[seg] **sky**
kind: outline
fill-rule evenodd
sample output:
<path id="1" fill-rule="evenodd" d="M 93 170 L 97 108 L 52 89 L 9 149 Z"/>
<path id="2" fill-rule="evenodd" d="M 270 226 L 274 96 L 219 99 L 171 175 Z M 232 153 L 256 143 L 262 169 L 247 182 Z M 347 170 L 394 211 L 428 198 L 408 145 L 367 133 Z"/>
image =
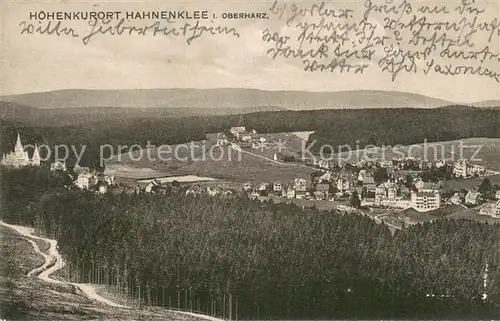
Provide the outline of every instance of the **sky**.
<path id="1" fill-rule="evenodd" d="M 155 1 L 39 1 L 35 2 L 6 0 L 1 3 L 2 47 L 1 94 L 6 95 L 66 89 L 131 89 L 164 88 L 256 88 L 270 90 L 340 91 L 345 90 L 386 90 L 416 93 L 457 102 L 473 102 L 491 99 L 500 99 L 500 84 L 492 77 L 473 75 L 446 76 L 432 70 L 426 75 L 423 71 L 426 62 L 433 60 L 434 64 L 459 66 L 463 65 L 480 66 L 500 74 L 499 59 L 491 59 L 481 63 L 477 60 L 443 59 L 438 52 L 431 54 L 427 60 L 415 60 L 419 71 L 415 73 L 400 72 L 393 81 L 391 73 L 381 70 L 378 63 L 384 56 L 384 47 L 392 46 L 402 52 L 417 51 L 422 47 L 408 45 L 409 31 L 403 31 L 400 41 L 395 41 L 392 31 L 383 29 L 384 18 L 397 16 L 384 15 L 371 11 L 368 20 L 375 28 L 375 36 L 390 36 L 384 45 L 378 45 L 371 60 L 351 59 L 350 64 L 369 64 L 362 75 L 351 72 L 306 72 L 300 59 L 280 57 L 274 59 L 265 53 L 276 44 L 262 40 L 264 30 L 290 37 L 287 43 L 294 49 L 298 48 L 299 23 L 319 23 L 321 19 L 317 14 L 298 15 L 288 26 L 283 17 L 290 18 L 294 10 L 305 9 L 322 2 L 304 1 L 278 1 L 278 6 L 285 9 L 281 19 L 270 11 L 274 1 Z M 180 36 L 124 35 L 119 36 L 95 35 L 86 46 L 81 40 L 92 28 L 87 21 L 61 21 L 61 27 L 72 28 L 80 37 L 60 36 L 36 33 L 21 35 L 22 25 L 46 26 L 48 21 L 30 20 L 30 12 L 43 12 L 118 11 L 123 15 L 128 11 L 142 12 L 146 11 L 207 10 L 211 16 L 215 14 L 217 19 L 200 21 L 201 25 L 234 28 L 240 37 L 229 35 L 204 35 L 187 44 L 187 37 Z M 447 14 L 418 14 L 432 22 L 458 22 L 463 17 L 472 20 L 475 15 L 467 12 L 461 16 L 454 9 L 461 1 L 408 1 L 414 14 L 420 6 L 447 6 L 451 12 Z M 327 17 L 327 22 L 358 22 L 367 10 L 368 1 L 327 1 L 325 7 L 340 12 L 341 8 L 354 10 L 349 19 Z M 467 51 L 479 51 L 487 45 L 495 55 L 499 52 L 500 46 L 498 32 L 489 40 L 489 33 L 477 31 L 473 39 L 473 47 Z M 477 0 L 477 7 L 486 11 L 476 16 L 479 22 L 490 22 L 500 16 L 498 0 L 486 1 Z M 266 13 L 270 19 L 222 19 L 222 14 L 227 12 Z M 128 20 L 123 24 L 139 28 L 156 22 L 151 20 Z M 189 20 L 160 21 L 163 26 L 181 28 Z M 302 45 L 304 49 L 317 48 L 319 43 Z M 373 6 L 383 4 L 385 0 L 371 0 Z M 403 16 L 401 21 L 410 20 L 412 14 Z M 405 0 L 387 0 L 398 5 Z M 109 25 L 114 27 L 119 20 L 112 20 Z M 318 60 L 326 64 L 332 59 Z M 360 40 L 353 36 L 350 41 Z"/>

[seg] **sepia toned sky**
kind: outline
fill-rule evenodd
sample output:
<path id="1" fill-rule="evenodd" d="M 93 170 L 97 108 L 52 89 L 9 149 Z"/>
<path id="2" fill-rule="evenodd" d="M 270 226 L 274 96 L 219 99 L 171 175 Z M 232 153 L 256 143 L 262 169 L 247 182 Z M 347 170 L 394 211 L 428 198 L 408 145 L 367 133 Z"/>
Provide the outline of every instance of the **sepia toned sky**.
<path id="1" fill-rule="evenodd" d="M 297 35 L 297 30 L 286 26 L 285 22 L 271 15 L 269 20 L 226 20 L 206 21 L 202 23 L 235 28 L 241 37 L 221 36 L 204 36 L 194 40 L 189 46 L 184 37 L 126 35 L 118 36 L 100 35 L 91 39 L 88 45 L 82 44 L 82 39 L 44 34 L 20 35 L 20 24 L 23 20 L 36 26 L 40 24 L 36 21 L 29 21 L 29 13 L 39 11 L 122 11 L 195 10 L 206 10 L 219 16 L 225 12 L 265 12 L 269 14 L 273 1 L 168 1 L 64 1 L 3 1 L 1 5 L 2 45 L 1 95 L 67 89 L 211 88 L 228 87 L 252 88 L 278 90 L 334 91 L 364 89 L 404 91 L 417 93 L 458 102 L 471 102 L 500 98 L 500 84 L 489 77 L 475 75 L 445 76 L 432 72 L 427 75 L 423 73 L 399 73 L 393 82 L 390 73 L 382 71 L 376 66 L 382 52 L 378 52 L 363 75 L 351 73 L 305 72 L 299 60 L 281 58 L 274 60 L 265 53 L 271 46 L 262 41 L 262 33 L 265 28 L 290 36 Z M 478 17 L 482 21 L 490 21 L 499 15 L 499 0 L 485 1 L 477 0 L 487 11 Z M 327 1 L 330 8 L 352 8 L 357 16 L 364 13 L 364 1 Z M 487 34 L 477 34 L 475 46 L 479 50 L 488 44 L 497 54 L 500 46 L 498 34 L 488 43 Z M 86 21 L 62 21 L 62 26 L 74 28 L 81 34 L 87 34 L 91 28 Z M 280 1 L 279 5 L 310 7 L 314 2 L 308 1 Z M 451 22 L 460 20 L 459 13 L 449 13 L 446 17 L 436 16 L 428 18 L 436 21 L 440 19 Z M 443 1 L 437 0 L 424 3 L 455 7 L 460 1 Z M 491 60 L 482 65 L 495 72 L 500 72 L 499 62 Z M 371 22 L 378 25 L 377 31 L 384 35 L 382 24 L 383 18 L 373 15 Z M 140 27 L 152 23 L 144 20 L 135 20 L 128 24 Z M 307 21 L 318 18 L 298 17 L 294 22 Z M 436 62 L 446 63 L 437 53 Z M 416 0 L 410 2 L 416 6 L 423 2 Z M 176 24 L 179 28 L 185 23 L 179 20 Z M 371 0 L 380 5 L 384 0 Z"/>

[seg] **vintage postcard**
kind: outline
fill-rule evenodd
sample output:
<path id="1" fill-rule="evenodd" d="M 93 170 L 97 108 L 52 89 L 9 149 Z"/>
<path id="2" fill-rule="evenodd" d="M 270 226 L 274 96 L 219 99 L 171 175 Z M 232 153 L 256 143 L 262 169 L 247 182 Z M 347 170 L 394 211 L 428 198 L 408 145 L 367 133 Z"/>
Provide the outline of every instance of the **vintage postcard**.
<path id="1" fill-rule="evenodd" d="M 5 0 L 1 2 L 0 162 L 0 320 L 393 320 L 500 320 L 500 4 L 499 0 L 281 0 L 139 1 Z"/>

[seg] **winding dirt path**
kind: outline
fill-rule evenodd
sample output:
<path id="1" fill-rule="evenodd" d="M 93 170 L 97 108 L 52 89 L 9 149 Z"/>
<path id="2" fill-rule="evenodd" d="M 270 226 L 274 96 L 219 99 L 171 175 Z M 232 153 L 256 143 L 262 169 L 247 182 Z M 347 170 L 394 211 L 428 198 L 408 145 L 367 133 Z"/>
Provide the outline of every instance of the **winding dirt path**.
<path id="1" fill-rule="evenodd" d="M 40 279 L 46 282 L 56 284 L 70 285 L 75 287 L 81 291 L 85 296 L 91 300 L 94 300 L 112 307 L 130 309 L 130 307 L 119 304 L 103 297 L 96 293 L 94 285 L 90 284 L 66 282 L 51 278 L 50 275 L 65 266 L 65 263 L 57 248 L 57 240 L 40 237 L 33 235 L 35 229 L 23 226 L 10 224 L 0 221 L 0 224 L 9 228 L 13 229 L 23 236 L 28 238 L 26 240 L 31 244 L 36 252 L 43 256 L 45 261 L 43 265 L 30 271 L 26 276 L 36 276 Z M 225 321 L 222 319 L 206 315 L 197 313 L 173 310 L 167 310 L 171 312 L 211 321 Z M 37 239 L 49 243 L 49 254 L 46 254 L 41 251 L 37 243 L 31 239 Z"/>
<path id="2" fill-rule="evenodd" d="M 57 240 L 45 238 L 33 235 L 35 229 L 23 226 L 13 225 L 0 221 L 0 224 L 13 229 L 23 236 L 44 241 L 49 243 L 49 254 L 46 254 L 41 251 L 37 243 L 28 239 L 36 252 L 43 256 L 45 261 L 43 265 L 30 271 L 26 276 L 36 276 L 43 281 L 54 284 L 72 285 L 77 288 L 88 298 L 113 307 L 120 308 L 130 308 L 126 306 L 118 304 L 97 294 L 93 285 L 89 284 L 66 282 L 51 278 L 51 274 L 59 270 L 65 266 L 65 263 L 57 248 Z"/>

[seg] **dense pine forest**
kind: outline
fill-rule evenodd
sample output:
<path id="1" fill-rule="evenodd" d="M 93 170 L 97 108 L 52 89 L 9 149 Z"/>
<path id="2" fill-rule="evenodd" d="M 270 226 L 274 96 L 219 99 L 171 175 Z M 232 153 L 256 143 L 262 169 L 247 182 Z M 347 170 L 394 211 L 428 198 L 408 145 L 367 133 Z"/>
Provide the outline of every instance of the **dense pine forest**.
<path id="1" fill-rule="evenodd" d="M 114 118 L 100 122 L 80 123 L 69 126 L 61 126 L 56 123 L 44 123 L 36 124 L 1 120 L 1 148 L 4 153 L 13 147 L 18 130 L 22 131 L 27 143 L 43 143 L 52 146 L 57 144 L 74 145 L 79 152 L 83 145 L 87 145 L 81 165 L 94 165 L 99 163 L 99 147 L 103 144 L 110 144 L 116 148 L 120 145 L 139 145 L 145 147 L 149 140 L 153 145 L 185 143 L 194 140 L 203 140 L 207 133 L 220 132 L 232 126 L 244 126 L 262 133 L 299 131 L 316 131 L 308 139 L 318 142 L 311 148 L 311 152 L 325 144 L 336 146 L 347 144 L 354 147 L 358 141 L 361 148 L 369 144 L 386 145 L 423 143 L 425 139 L 429 142 L 452 140 L 473 137 L 485 137 L 496 138 L 500 137 L 500 109 L 480 109 L 460 106 L 434 109 L 380 109 L 293 111 L 261 112 L 238 115 L 178 117 L 163 117 L 161 113 L 157 117 L 142 118 L 130 117 Z"/>
<path id="2" fill-rule="evenodd" d="M 494 318 L 500 314 L 500 225 L 490 225 L 464 220 L 443 220 L 409 228 L 392 236 L 387 228 L 362 215 L 347 215 L 291 205 L 256 201 L 243 196 L 217 197 L 186 195 L 182 188 L 172 187 L 166 195 L 145 194 L 129 195 L 97 194 L 65 187 L 67 180 L 66 173 L 51 173 L 46 168 L 28 168 L 16 170 L 2 168 L 0 180 L 2 184 L 1 217 L 8 222 L 34 226 L 39 233 L 56 239 L 69 267 L 62 273 L 72 281 L 102 284 L 145 305 L 153 305 L 190 310 L 232 319 L 415 318 L 459 318 L 463 319 Z M 487 289 L 482 288 L 485 263 L 489 265 Z M 485 291 L 487 295 L 486 302 L 480 298 Z"/>

